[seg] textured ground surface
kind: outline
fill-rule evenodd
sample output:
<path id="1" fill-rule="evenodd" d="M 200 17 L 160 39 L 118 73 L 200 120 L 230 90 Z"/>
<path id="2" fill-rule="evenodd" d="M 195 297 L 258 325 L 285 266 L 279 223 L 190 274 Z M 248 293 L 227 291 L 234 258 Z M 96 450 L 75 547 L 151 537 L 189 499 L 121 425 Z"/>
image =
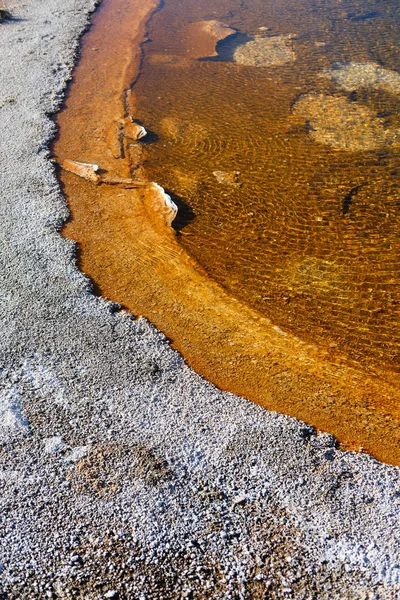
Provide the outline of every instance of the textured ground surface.
<path id="1" fill-rule="evenodd" d="M 46 148 L 55 128 L 46 114 L 55 112 L 73 62 L 78 37 L 85 26 L 94 0 L 31 0 L 9 6 L 17 19 L 0 25 L 0 165 L 0 258 L 1 385 L 0 394 L 0 518 L 1 599 L 83 598 L 96 600 L 102 598 L 242 598 L 395 599 L 400 593 L 399 509 L 400 499 L 399 469 L 380 464 L 368 456 L 340 452 L 329 435 L 319 434 L 293 419 L 265 411 L 241 399 L 220 392 L 191 372 L 162 336 L 144 320 L 137 320 L 91 294 L 90 282 L 75 268 L 75 245 L 59 236 L 58 229 L 68 214 Z"/>

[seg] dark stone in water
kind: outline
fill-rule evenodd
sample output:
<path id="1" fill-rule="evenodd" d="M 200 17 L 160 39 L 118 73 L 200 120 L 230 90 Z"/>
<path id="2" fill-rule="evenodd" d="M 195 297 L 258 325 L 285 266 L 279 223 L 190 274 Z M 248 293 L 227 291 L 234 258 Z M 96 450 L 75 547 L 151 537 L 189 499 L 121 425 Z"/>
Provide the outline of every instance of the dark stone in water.
<path id="1" fill-rule="evenodd" d="M 344 197 L 342 205 L 342 214 L 345 215 L 348 213 L 353 202 L 353 198 L 357 195 L 358 190 L 362 187 L 362 185 L 358 185 L 354 187 L 353 187 L 348 194 Z"/>

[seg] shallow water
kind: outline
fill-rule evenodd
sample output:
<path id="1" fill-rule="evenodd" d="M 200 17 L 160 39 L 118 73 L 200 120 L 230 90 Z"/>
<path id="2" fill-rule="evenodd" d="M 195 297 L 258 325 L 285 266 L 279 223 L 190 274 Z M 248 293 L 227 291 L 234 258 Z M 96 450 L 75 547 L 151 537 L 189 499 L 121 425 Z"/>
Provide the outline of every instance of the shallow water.
<path id="1" fill-rule="evenodd" d="M 52 149 L 60 164 L 71 164 L 71 160 L 99 164 L 101 169 L 87 180 L 65 170 L 59 174 L 71 215 L 62 232 L 79 243 L 79 266 L 93 281 L 96 292 L 138 315 L 145 315 L 164 332 L 193 368 L 218 386 L 334 434 L 347 448 L 364 448 L 382 460 L 400 465 L 400 375 L 397 364 L 398 240 L 394 218 L 397 202 L 394 176 L 398 135 L 396 118 L 398 74 L 369 61 L 362 81 L 375 89 L 343 91 L 360 81 L 359 65 L 334 69 L 322 51 L 328 43 L 294 30 L 290 23 L 304 21 L 303 8 L 256 6 L 240 15 L 239 6 L 205 5 L 166 4 L 157 8 L 156 0 L 104 0 L 83 40 L 80 58 L 62 111 L 57 117 L 59 135 Z M 150 183 L 135 190 L 127 184 L 128 179 L 157 181 L 170 189 L 180 206 L 174 232 L 161 190 Z M 150 134 L 137 142 L 133 139 L 131 118 L 143 121 Z M 243 31 L 219 44 L 215 54 L 216 37 L 229 33 L 226 26 Z M 308 25 L 322 29 L 319 8 Z M 354 13 L 349 24 L 372 21 L 375 15 L 362 20 Z M 268 68 L 237 63 L 256 59 L 258 65 L 268 62 Z M 308 55 L 309 73 L 300 68 Z M 147 27 L 150 38 L 143 45 Z"/>
<path id="2" fill-rule="evenodd" d="M 151 20 L 140 76 L 134 87 L 137 100 L 137 116 L 154 134 L 155 143 L 147 144 L 145 168 L 150 179 L 157 181 L 189 206 L 178 225 L 183 225 L 181 243 L 212 277 L 227 290 L 297 336 L 324 347 L 334 347 L 367 368 L 400 372 L 400 354 L 400 146 L 396 131 L 400 128 L 400 85 L 387 89 L 370 85 L 360 69 L 361 84 L 346 91 L 323 72 L 339 63 L 373 63 L 394 71 L 400 64 L 400 10 L 397 2 L 317 1 L 304 0 L 201 2 L 166 0 L 162 9 Z M 277 66 L 258 67 L 239 64 L 232 59 L 238 44 L 261 37 L 291 36 L 286 42 L 296 59 Z M 215 18 L 239 32 L 218 44 L 219 55 L 210 60 L 188 59 L 187 24 Z M 335 99 L 331 107 L 317 104 L 321 93 Z M 225 171 L 228 182 L 213 174 Z"/>

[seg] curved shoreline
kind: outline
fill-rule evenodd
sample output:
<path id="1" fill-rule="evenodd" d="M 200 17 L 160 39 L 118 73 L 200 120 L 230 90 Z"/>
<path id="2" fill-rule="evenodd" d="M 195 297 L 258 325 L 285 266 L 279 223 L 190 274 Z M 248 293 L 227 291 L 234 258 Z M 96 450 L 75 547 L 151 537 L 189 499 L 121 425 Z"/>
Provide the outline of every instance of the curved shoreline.
<path id="1" fill-rule="evenodd" d="M 371 376 L 347 363 L 344 357 L 333 356 L 303 342 L 276 327 L 267 319 L 226 294 L 181 247 L 173 230 L 157 217 L 149 219 L 149 208 L 155 200 L 154 191 L 145 186 L 140 190 L 127 190 L 112 186 L 96 186 L 65 171 L 61 177 L 72 216 L 63 233 L 79 242 L 81 269 L 94 280 L 101 294 L 138 314 L 146 316 L 167 335 L 193 368 L 221 388 L 249 398 L 267 408 L 294 416 L 333 434 L 348 448 L 366 450 L 382 461 L 400 465 L 400 386 L 398 381 Z M 117 17 L 111 15 L 111 1 L 107 0 L 95 18 L 93 29 L 87 33 L 81 59 L 77 67 L 64 110 L 59 116 L 60 135 L 55 146 L 56 157 L 99 163 L 107 172 L 120 177 L 132 177 L 129 151 L 116 159 L 111 151 L 106 133 L 114 120 L 131 115 L 134 119 L 134 93 L 128 93 L 129 103 L 125 104 L 127 76 L 134 81 L 139 71 L 141 44 L 145 37 L 145 23 L 157 6 L 153 0 L 141 7 L 140 19 L 136 4 L 118 0 L 112 5 Z M 120 34 L 116 45 L 111 26 L 112 19 L 118 24 Z M 128 42 L 132 51 L 131 62 L 125 63 Z M 100 82 L 97 76 L 101 64 Z M 138 148 L 138 144 L 132 144 L 129 148 Z"/>
<path id="2" fill-rule="evenodd" d="M 159 599 L 209 595 L 222 600 L 241 595 L 245 600 L 266 595 L 278 600 L 290 597 L 303 600 L 313 594 L 321 600 L 374 596 L 394 600 L 399 596 L 399 469 L 380 463 L 369 456 L 338 450 L 331 435 L 319 434 L 295 419 L 265 410 L 231 394 L 223 393 L 194 373 L 154 327 L 92 294 L 90 281 L 76 267 L 75 244 L 59 236 L 59 226 L 68 214 L 47 150 L 55 130 L 48 115 L 57 111 L 76 57 L 77 41 L 95 4 L 92 0 L 28 0 L 12 9 L 16 19 L 2 28 L 0 83 L 7 96 L 2 98 L 0 151 L 3 182 L 0 257 L 4 266 L 1 283 L 0 390 L 0 511 L 2 516 L 0 592 L 11 600 L 25 600 L 52 595 L 61 598 L 83 597 L 91 600 L 114 595 L 123 600 L 144 596 Z"/>

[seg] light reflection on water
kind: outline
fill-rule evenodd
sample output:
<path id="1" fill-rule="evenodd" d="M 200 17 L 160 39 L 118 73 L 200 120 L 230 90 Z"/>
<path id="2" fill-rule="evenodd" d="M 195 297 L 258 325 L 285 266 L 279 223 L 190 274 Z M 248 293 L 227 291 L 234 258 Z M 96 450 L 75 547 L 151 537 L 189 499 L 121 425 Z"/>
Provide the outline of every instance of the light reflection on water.
<path id="1" fill-rule="evenodd" d="M 138 117 L 154 135 L 146 146 L 145 168 L 151 180 L 157 181 L 191 208 L 183 211 L 181 243 L 225 289 L 301 338 L 338 349 L 365 366 L 399 371 L 400 345 L 399 329 L 400 313 L 400 140 L 400 85 L 396 88 L 396 73 L 386 74 L 400 67 L 400 11 L 396 2 L 318 1 L 204 1 L 200 3 L 166 1 L 162 10 L 154 15 L 149 27 L 149 42 L 145 44 L 141 75 L 134 88 L 137 98 Z M 219 56 L 211 60 L 188 59 L 187 25 L 197 21 L 215 19 L 237 30 L 238 34 L 218 44 Z M 239 64 L 231 59 L 238 45 L 252 39 L 281 36 L 296 58 L 278 66 L 258 67 Z M 355 63 L 350 74 L 339 66 Z"/>

